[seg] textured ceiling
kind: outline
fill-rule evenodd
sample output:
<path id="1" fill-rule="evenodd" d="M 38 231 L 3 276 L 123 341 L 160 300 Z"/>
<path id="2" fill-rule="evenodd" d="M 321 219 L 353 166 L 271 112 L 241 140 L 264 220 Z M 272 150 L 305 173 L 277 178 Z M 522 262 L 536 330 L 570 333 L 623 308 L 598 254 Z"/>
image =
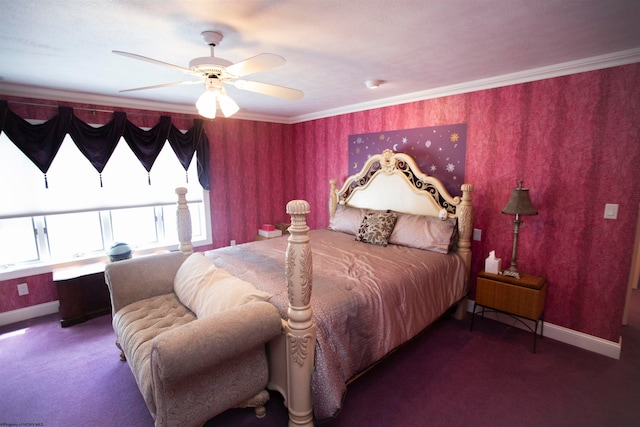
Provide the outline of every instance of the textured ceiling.
<path id="1" fill-rule="evenodd" d="M 188 80 L 188 76 L 175 70 L 112 54 L 112 50 L 127 51 L 185 67 L 192 58 L 210 55 L 199 33 L 217 29 L 225 38 L 215 50 L 216 56 L 235 62 L 266 52 L 283 56 L 287 62 L 284 66 L 245 77 L 253 80 L 296 88 L 306 93 L 301 101 L 291 102 L 228 87 L 228 93 L 242 107 L 237 117 L 286 122 L 295 122 L 445 94 L 640 61 L 640 0 L 287 0 L 275 1 L 233 0 L 110 0 L 0 0 L 0 94 L 84 102 L 116 106 L 148 108 L 179 112 L 195 112 L 194 103 L 205 87 L 199 84 L 125 93 L 118 90 Z M 364 87 L 366 79 L 383 79 L 383 85 L 374 91 Z"/>

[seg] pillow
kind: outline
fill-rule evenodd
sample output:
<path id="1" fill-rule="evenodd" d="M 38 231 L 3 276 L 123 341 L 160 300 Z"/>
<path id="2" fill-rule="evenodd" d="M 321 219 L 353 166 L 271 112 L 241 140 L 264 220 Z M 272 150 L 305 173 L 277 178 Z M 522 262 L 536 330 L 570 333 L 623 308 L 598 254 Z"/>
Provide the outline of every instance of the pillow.
<path id="1" fill-rule="evenodd" d="M 353 235 L 357 234 L 359 228 L 365 215 L 365 211 L 363 209 L 347 206 L 342 204 L 338 204 L 334 215 L 330 222 L 328 229 Z"/>
<path id="2" fill-rule="evenodd" d="M 174 279 L 174 290 L 179 300 L 200 318 L 206 317 L 252 301 L 267 301 L 272 295 L 258 290 L 250 283 L 233 276 L 225 270 L 218 267 L 200 253 L 196 252 L 189 256 L 178 270 Z"/>
<path id="3" fill-rule="evenodd" d="M 436 217 L 398 213 L 396 224 L 389 238 L 389 243 L 399 245 L 415 248 L 422 249 L 445 254 L 454 248 L 457 243 L 458 230 L 457 229 L 457 220 L 453 218 L 449 218 L 442 220 Z"/>
<path id="4" fill-rule="evenodd" d="M 396 219 L 396 214 L 392 212 L 367 212 L 356 234 L 356 240 L 381 246 L 387 246 L 389 236 L 391 235 Z"/>

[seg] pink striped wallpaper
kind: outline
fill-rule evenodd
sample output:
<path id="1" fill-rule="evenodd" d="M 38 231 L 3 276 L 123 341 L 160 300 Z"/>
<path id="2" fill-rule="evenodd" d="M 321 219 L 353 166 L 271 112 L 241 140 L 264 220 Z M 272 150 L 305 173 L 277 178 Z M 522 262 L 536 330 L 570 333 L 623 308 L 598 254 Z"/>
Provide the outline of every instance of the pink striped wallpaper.
<path id="1" fill-rule="evenodd" d="M 523 178 L 540 215 L 525 218 L 526 226 L 521 232 L 519 248 L 519 266 L 524 272 L 545 276 L 549 282 L 546 321 L 615 342 L 619 339 L 640 194 L 640 63 L 558 78 L 337 116 L 291 125 L 229 119 L 209 121 L 205 126 L 211 145 L 211 206 L 213 226 L 213 247 L 226 246 L 232 238 L 240 243 L 253 239 L 259 224 L 286 220 L 285 207 L 288 200 L 302 197 L 310 202 L 312 211 L 308 219 L 311 228 L 325 227 L 328 221 L 328 180 L 334 177 L 344 182 L 348 158 L 347 137 L 351 134 L 467 122 L 466 182 L 474 184 L 475 228 L 482 229 L 482 242 L 474 242 L 473 277 L 483 266 L 484 259 L 492 249 L 508 266 L 513 236 L 509 217 L 500 213 L 518 179 Z M 13 294 L 15 284 L 0 281 L 0 312 L 17 308 Z M 605 202 L 620 204 L 619 217 L 615 221 L 603 219 Z M 31 108 L 21 117 L 38 118 L 49 113 Z M 152 125 L 153 118 L 141 116 L 139 125 Z"/>
<path id="2" fill-rule="evenodd" d="M 349 134 L 456 123 L 468 123 L 466 182 L 474 184 L 475 228 L 482 229 L 482 242 L 474 242 L 473 276 L 483 268 L 484 259 L 493 249 L 509 265 L 513 235 L 509 217 L 500 213 L 518 179 L 523 179 L 539 212 L 539 216 L 525 217 L 526 225 L 520 235 L 518 258 L 521 271 L 547 277 L 549 284 L 546 321 L 615 342 L 619 340 L 640 196 L 640 63 L 614 68 L 350 114 L 294 125 L 295 139 L 306 142 L 296 150 L 306 150 L 305 172 L 296 188 L 309 199 L 313 210 L 310 221 L 314 227 L 326 226 L 326 181 L 332 176 L 344 181 L 348 151 L 346 142 Z M 617 203 L 620 207 L 618 220 L 604 220 L 604 203 Z"/>

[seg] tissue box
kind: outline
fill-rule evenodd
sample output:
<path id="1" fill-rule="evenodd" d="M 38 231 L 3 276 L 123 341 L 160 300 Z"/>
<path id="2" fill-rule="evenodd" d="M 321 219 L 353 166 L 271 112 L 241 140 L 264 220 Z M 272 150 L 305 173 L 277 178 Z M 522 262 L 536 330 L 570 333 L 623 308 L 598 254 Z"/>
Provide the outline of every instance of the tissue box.
<path id="1" fill-rule="evenodd" d="M 261 236 L 268 238 L 278 237 L 282 236 L 282 230 L 276 229 L 269 231 L 263 229 L 259 229 L 258 231 Z"/>
<path id="2" fill-rule="evenodd" d="M 500 274 L 501 270 L 501 258 L 493 258 L 493 259 L 490 257 L 485 260 L 485 272 L 495 274 Z"/>

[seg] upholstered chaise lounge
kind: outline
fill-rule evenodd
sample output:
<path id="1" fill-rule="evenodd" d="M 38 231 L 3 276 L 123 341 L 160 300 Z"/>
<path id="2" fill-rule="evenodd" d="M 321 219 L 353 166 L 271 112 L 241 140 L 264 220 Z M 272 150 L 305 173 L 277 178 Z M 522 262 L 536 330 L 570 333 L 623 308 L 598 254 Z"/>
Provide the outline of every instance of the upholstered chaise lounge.
<path id="1" fill-rule="evenodd" d="M 214 416 L 232 407 L 256 406 L 256 415 L 264 417 L 264 405 L 270 396 L 265 389 L 268 379 L 268 371 L 265 344 L 281 332 L 281 320 L 277 309 L 267 301 L 271 295 L 255 289 L 252 285 L 231 276 L 198 253 L 190 255 L 177 252 L 109 263 L 104 274 L 111 294 L 113 313 L 113 324 L 122 359 L 128 362 L 156 426 L 201 425 Z"/>

